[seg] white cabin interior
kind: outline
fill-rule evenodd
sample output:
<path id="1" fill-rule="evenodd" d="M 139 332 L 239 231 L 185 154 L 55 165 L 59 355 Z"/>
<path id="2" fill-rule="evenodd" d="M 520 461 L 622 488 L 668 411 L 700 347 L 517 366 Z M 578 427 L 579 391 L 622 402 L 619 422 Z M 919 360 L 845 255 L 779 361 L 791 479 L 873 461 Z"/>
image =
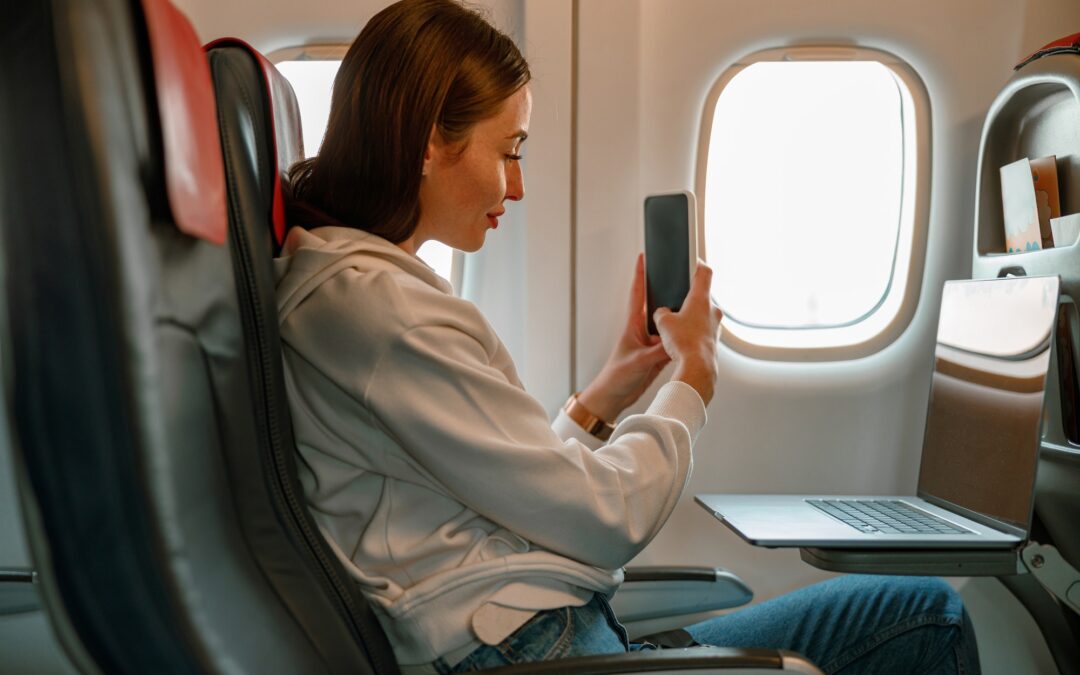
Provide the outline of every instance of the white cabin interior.
<path id="1" fill-rule="evenodd" d="M 495 23 L 516 38 L 532 68 L 533 116 L 524 161 L 526 199 L 509 207 L 505 221 L 481 252 L 460 257 L 459 293 L 479 304 L 509 347 L 526 386 L 552 413 L 599 370 L 622 324 L 634 257 L 643 247 L 642 199 L 663 190 L 694 190 L 702 203 L 699 218 L 710 207 L 703 189 L 712 91 L 730 67 L 763 50 L 869 48 L 892 55 L 910 67 L 925 90 L 927 145 L 916 149 L 925 165 L 910 241 L 913 281 L 899 302 L 901 319 L 869 346 L 838 347 L 825 354 L 806 348 L 759 351 L 721 340 L 720 375 L 706 428 L 696 443 L 692 478 L 670 521 L 634 563 L 718 565 L 737 573 L 754 591 L 754 603 L 831 576 L 800 561 L 798 550 L 751 547 L 692 501 L 697 493 L 909 494 L 916 487 L 938 310 L 943 281 L 971 277 L 979 145 L 986 112 L 1020 60 L 1044 44 L 1080 29 L 1080 4 L 1073 0 L 911 0 L 900 3 L 828 0 L 484 0 Z M 232 0 L 173 0 L 192 21 L 203 43 L 222 36 L 238 36 L 266 54 L 312 45 L 347 45 L 384 0 Z M 994 579 L 955 577 L 978 631 L 984 673 L 1058 673 L 1038 628 L 1017 600 Z M 0 672 L 75 672 L 45 632 L 45 619 L 0 615 Z M 0 452 L 0 568 L 33 568 L 23 533 L 10 447 Z M 787 264 L 771 250 L 742 250 L 738 254 L 774 266 Z M 705 250 L 708 262 L 719 260 L 720 251 Z M 718 225 L 705 219 L 698 232 Z"/>

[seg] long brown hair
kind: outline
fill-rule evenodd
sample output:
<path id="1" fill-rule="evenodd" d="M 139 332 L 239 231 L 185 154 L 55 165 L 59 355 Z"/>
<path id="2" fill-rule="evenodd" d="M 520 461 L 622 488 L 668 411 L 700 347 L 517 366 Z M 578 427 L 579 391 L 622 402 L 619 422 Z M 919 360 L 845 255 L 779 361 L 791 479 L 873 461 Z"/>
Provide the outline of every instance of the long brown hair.
<path id="1" fill-rule="evenodd" d="M 529 66 L 511 39 L 490 25 L 481 15 L 452 0 L 402 0 L 379 12 L 367 23 L 346 54 L 334 82 L 328 126 L 318 155 L 293 166 L 288 173 L 291 185 L 289 224 L 311 227 L 327 224 L 345 225 L 369 231 L 397 244 L 411 236 L 419 220 L 419 193 L 424 155 L 433 127 L 445 143 L 462 143 L 474 124 L 497 114 L 505 100 L 530 80 Z"/>

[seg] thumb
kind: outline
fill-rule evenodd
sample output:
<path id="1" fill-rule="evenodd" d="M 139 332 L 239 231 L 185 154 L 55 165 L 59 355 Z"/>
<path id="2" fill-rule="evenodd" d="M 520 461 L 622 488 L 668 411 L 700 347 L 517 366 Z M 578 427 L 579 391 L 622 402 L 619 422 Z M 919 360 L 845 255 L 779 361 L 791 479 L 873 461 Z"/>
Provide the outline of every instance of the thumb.
<path id="1" fill-rule="evenodd" d="M 639 353 L 641 358 L 647 361 L 665 357 L 666 353 L 663 343 L 660 341 L 642 349 Z"/>
<path id="2" fill-rule="evenodd" d="M 637 352 L 632 357 L 631 362 L 635 368 L 644 371 L 650 370 L 657 365 L 667 362 L 670 358 L 661 343 Z"/>
<path id="3" fill-rule="evenodd" d="M 658 307 L 653 314 L 653 321 L 658 324 L 661 320 L 663 318 L 672 313 L 671 309 L 666 307 Z"/>
<path id="4" fill-rule="evenodd" d="M 646 350 L 646 360 L 655 363 L 664 362 L 671 359 L 661 341 Z"/>

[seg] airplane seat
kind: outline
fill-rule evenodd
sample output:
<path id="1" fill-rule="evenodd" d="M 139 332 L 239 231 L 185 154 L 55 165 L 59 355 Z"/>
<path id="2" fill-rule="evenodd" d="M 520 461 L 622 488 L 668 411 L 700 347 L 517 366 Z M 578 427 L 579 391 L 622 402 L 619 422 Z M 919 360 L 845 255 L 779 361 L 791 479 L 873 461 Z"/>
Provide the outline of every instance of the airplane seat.
<path id="1" fill-rule="evenodd" d="M 190 23 L 165 0 L 14 0 L 5 3 L 0 31 L 9 48 L 0 62 L 0 218 L 7 317 L 0 347 L 23 512 L 41 593 L 52 625 L 75 666 L 83 673 L 372 673 L 379 670 L 343 617 L 342 601 L 292 523 L 283 522 L 268 493 L 276 487 L 258 449 L 272 420 L 254 403 L 259 368 L 245 348 L 247 316 L 240 311 L 228 234 L 225 171 L 208 62 Z"/>
<path id="2" fill-rule="evenodd" d="M 999 168 L 1018 159 L 1056 155 L 1061 215 L 1080 213 L 1080 127 L 1080 32 L 1050 43 L 1021 60 L 986 114 L 980 146 L 972 278 L 998 277 L 1008 273 L 1061 276 L 1062 293 L 1068 300 L 1060 309 L 1055 342 L 1056 366 L 1048 391 L 1037 479 L 1031 541 L 1056 549 L 1056 553 L 1040 551 L 1040 565 L 1027 564 L 1031 573 L 998 578 L 1023 603 L 1037 623 L 1061 673 L 1080 673 L 1080 576 L 1074 576 L 1080 568 L 1080 322 L 1075 299 L 1080 298 L 1080 247 L 1057 243 L 1052 249 L 1000 255 L 1005 250 Z M 1051 559 L 1056 554 L 1072 572 Z"/>
<path id="3" fill-rule="evenodd" d="M 221 38 L 206 45 L 216 92 L 230 203 L 230 233 L 250 362 L 257 373 L 256 399 L 266 428 L 260 446 L 264 465 L 273 468 L 268 480 L 276 481 L 301 500 L 284 499 L 285 489 L 269 492 L 281 519 L 304 523 L 305 544 L 325 559 L 324 572 L 338 589 L 343 580 L 351 603 L 347 619 L 363 629 L 361 638 L 369 654 L 385 659 L 374 671 L 387 674 L 397 669 L 391 648 L 363 595 L 351 584 L 341 564 L 334 557 L 304 505 L 293 450 L 294 439 L 286 400 L 271 265 L 284 237 L 285 223 L 281 201 L 283 172 L 303 155 L 298 108 L 290 85 L 264 56 L 240 39 Z M 719 568 L 646 567 L 627 569 L 627 583 L 614 600 L 630 618 L 640 620 L 731 607 L 747 602 L 752 594 L 736 576 Z M 795 654 L 770 650 L 736 650 L 702 649 L 689 652 L 677 650 L 537 664 L 509 672 L 635 672 L 641 669 L 674 668 L 698 671 L 779 669 L 797 672 L 819 672 Z"/>
<path id="4" fill-rule="evenodd" d="M 298 104 L 290 84 L 264 56 L 241 40 L 224 37 L 205 46 L 216 94 L 219 123 L 229 192 L 230 236 L 241 313 L 244 319 L 245 337 L 260 430 L 257 452 L 265 473 L 249 478 L 268 482 L 267 496 L 278 520 L 291 524 L 292 536 L 314 562 L 322 584 L 333 590 L 340 616 L 356 643 L 363 646 L 376 673 L 396 672 L 393 653 L 371 609 L 323 538 L 305 505 L 295 458 L 295 442 L 285 393 L 272 261 L 284 238 L 285 224 L 282 172 L 304 157 Z M 226 453 L 246 452 L 250 449 L 224 448 Z"/>

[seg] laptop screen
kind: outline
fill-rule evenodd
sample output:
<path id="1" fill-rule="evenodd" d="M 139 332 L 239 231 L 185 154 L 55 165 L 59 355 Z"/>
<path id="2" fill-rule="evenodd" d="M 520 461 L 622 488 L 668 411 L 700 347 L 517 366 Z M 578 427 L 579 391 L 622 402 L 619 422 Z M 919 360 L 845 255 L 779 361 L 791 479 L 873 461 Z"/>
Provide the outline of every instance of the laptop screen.
<path id="1" fill-rule="evenodd" d="M 1027 530 L 1031 512 L 1045 389 L 1058 304 L 1059 280 L 1056 276 L 946 282 L 943 292 L 919 481 L 919 497 L 943 501 L 967 511 Z"/>

